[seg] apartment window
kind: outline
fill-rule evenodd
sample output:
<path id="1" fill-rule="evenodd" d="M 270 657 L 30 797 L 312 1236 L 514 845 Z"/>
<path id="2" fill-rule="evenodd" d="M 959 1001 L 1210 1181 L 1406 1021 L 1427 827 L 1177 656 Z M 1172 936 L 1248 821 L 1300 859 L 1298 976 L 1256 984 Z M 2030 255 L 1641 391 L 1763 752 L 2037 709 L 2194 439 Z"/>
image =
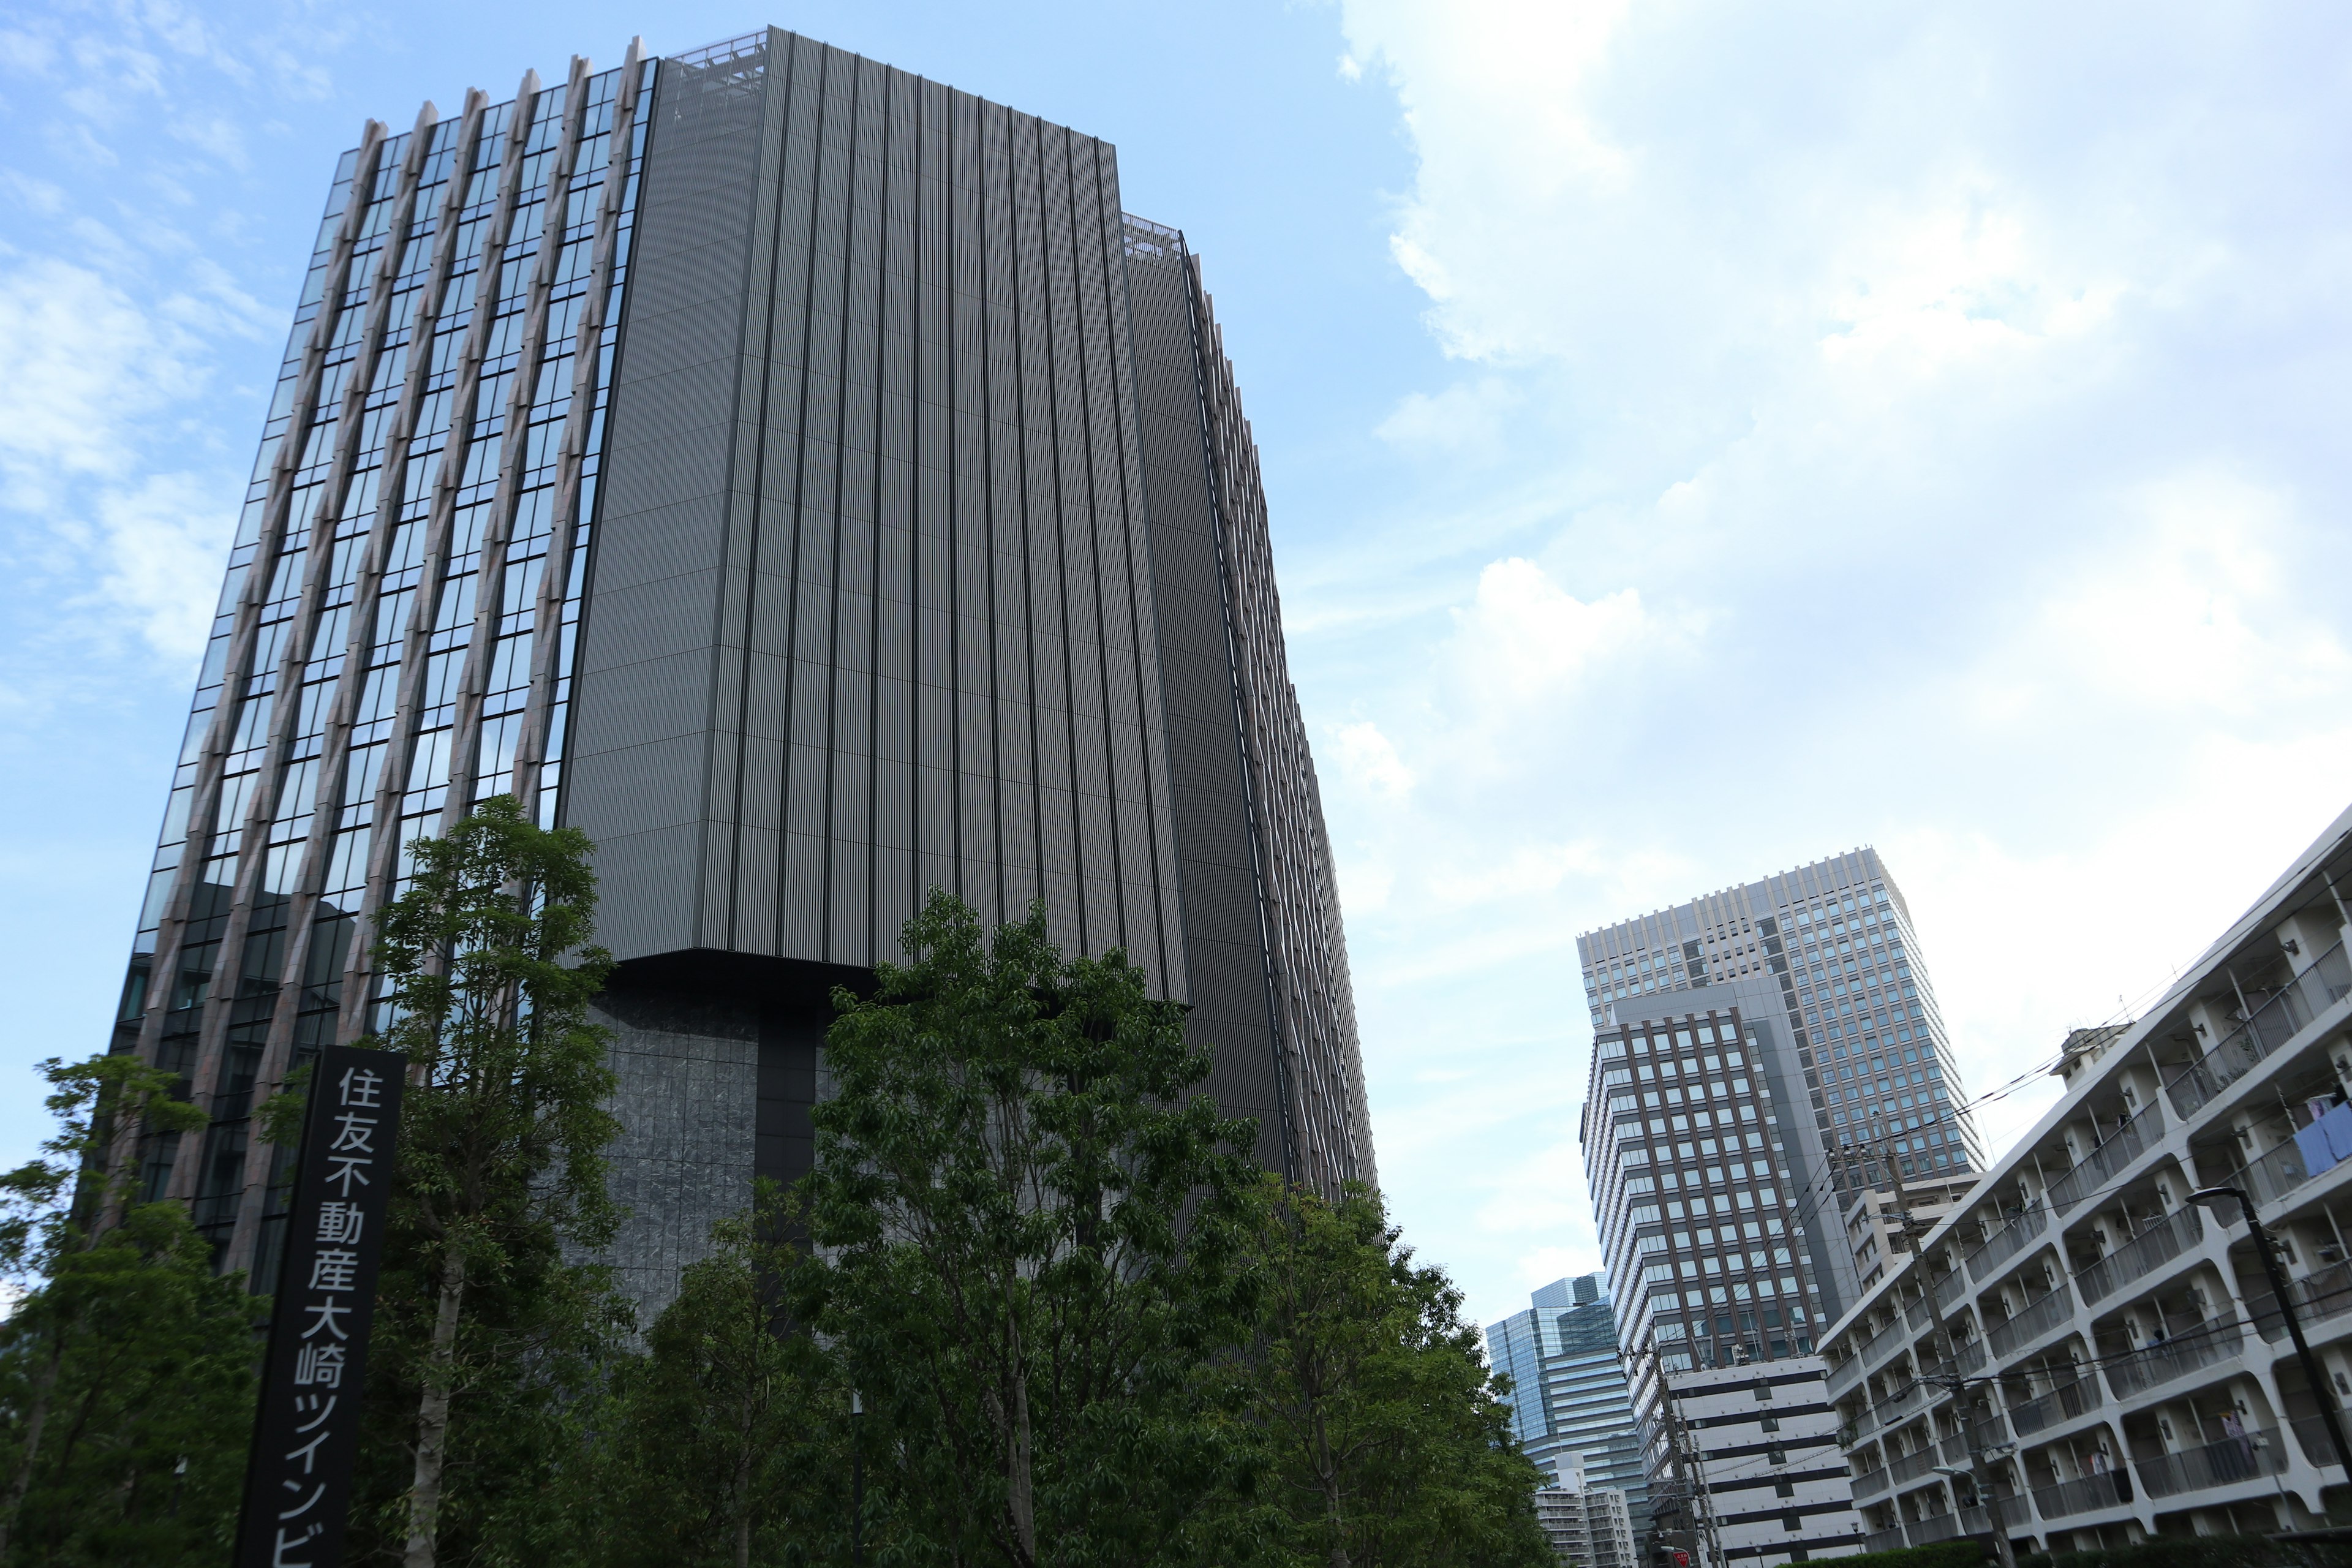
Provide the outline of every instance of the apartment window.
<path id="1" fill-rule="evenodd" d="M 1785 1499 L 1792 1499 L 1794 1494 L 1793 1483 L 1786 1477 L 1776 1479 L 1775 1485 L 1775 1492 L 1777 1496 Z M 1788 1528 L 1793 1529 L 1797 1528 L 1795 1521 L 1797 1516 L 1792 1512 L 1788 1515 Z"/>

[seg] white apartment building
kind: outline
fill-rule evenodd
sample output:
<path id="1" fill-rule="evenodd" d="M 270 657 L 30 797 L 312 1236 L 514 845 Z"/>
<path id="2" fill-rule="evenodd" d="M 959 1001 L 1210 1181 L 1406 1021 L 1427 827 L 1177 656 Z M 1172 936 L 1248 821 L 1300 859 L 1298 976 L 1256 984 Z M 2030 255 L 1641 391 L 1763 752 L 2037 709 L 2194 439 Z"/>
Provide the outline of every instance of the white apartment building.
<path id="1" fill-rule="evenodd" d="M 1628 1499 L 1622 1489 L 1587 1486 L 1584 1468 L 1579 1456 L 1561 1456 L 1556 1462 L 1559 1485 L 1540 1489 L 1536 1495 L 1537 1517 L 1563 1568 L 1635 1568 L 1638 1562 Z"/>
<path id="2" fill-rule="evenodd" d="M 1851 1502 L 1848 1468 L 1839 1445 L 1839 1422 L 1825 1395 L 1826 1364 L 1815 1355 L 1760 1363 L 1668 1374 L 1664 1406 L 1671 1458 L 1665 1473 L 1653 1482 L 1653 1507 L 1669 1544 L 1683 1546 L 1700 1568 L 1724 1564 L 1777 1564 L 1860 1551 L 1864 1527 Z"/>
<path id="3" fill-rule="evenodd" d="M 1920 1544 L 1990 1528 L 1977 1473 L 2018 1545 L 2055 1552 L 2119 1544 L 2151 1535 L 2257 1532 L 2311 1526 L 2352 1500 L 2322 1412 L 2352 1392 L 2352 1274 L 2343 1228 L 2352 1218 L 2352 973 L 2344 943 L 2352 920 L 2352 811 L 2345 812 L 2138 1021 L 2068 1037 L 2059 1069 L 2068 1086 L 2061 1100 L 1822 1337 L 1869 1550 Z M 2316 1356 L 2319 1377 L 2307 1377 L 2237 1203 L 2190 1194 L 2221 1185 L 2244 1191 L 2280 1245 L 2288 1296 Z"/>

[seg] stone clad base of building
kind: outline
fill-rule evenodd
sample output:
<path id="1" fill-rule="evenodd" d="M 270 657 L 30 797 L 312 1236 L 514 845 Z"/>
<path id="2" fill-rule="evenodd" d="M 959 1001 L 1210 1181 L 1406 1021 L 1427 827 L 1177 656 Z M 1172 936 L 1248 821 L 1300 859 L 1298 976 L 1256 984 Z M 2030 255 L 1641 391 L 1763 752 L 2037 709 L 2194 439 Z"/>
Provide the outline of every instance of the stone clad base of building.
<path id="1" fill-rule="evenodd" d="M 612 1106 L 622 1128 L 609 1152 L 609 1189 L 625 1217 L 605 1258 L 636 1313 L 641 1333 L 675 1296 L 681 1270 L 709 1254 L 712 1225 L 751 1207 L 757 1177 L 789 1184 L 812 1168 L 814 1149 L 810 1110 L 816 1100 L 820 1054 L 835 984 L 863 991 L 873 984 L 870 972 L 726 953 L 691 952 L 623 963 L 593 1007 L 594 1020 L 611 1032 L 610 1061 L 618 1079 Z"/>

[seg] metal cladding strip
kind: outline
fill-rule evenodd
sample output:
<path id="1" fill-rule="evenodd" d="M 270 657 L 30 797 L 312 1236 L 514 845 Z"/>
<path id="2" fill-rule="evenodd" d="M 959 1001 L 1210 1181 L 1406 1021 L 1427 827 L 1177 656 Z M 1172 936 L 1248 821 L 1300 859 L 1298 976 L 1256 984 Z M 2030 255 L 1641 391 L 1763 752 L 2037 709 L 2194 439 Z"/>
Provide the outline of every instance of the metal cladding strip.
<path id="1" fill-rule="evenodd" d="M 319 932 L 320 882 L 339 816 L 334 805 L 348 762 L 351 715 L 364 682 L 368 640 L 358 581 L 347 586 L 341 605 L 324 602 L 342 586 L 332 583 L 341 549 L 316 548 L 311 572 L 313 595 L 302 617 L 310 631 L 289 652 L 289 678 L 298 664 L 342 659 L 332 705 L 326 716 L 306 803 L 308 826 L 291 893 L 285 961 L 268 1034 L 256 1068 L 254 1087 L 278 1083 L 288 1069 L 297 1016 L 303 999 L 299 984 Z M 368 307 L 369 312 L 346 390 L 339 447 L 340 477 L 330 483 L 330 499 L 341 499 L 331 515 L 337 528 L 352 519 L 349 489 L 364 450 L 365 411 L 385 348 L 395 283 L 402 274 L 418 188 L 438 121 L 430 103 L 423 107 L 409 137 Z M 240 1266 L 252 1256 L 263 1194 L 277 1163 L 274 1146 L 249 1144 L 227 1255 Z M 387 537 L 380 464 L 369 538 L 358 542 L 364 559 L 379 554 Z M 291 703 L 280 717 L 289 746 L 298 743 L 299 713 Z M 341 645 L 331 642 L 335 623 L 327 617 L 339 608 L 352 611 Z M 329 517 L 324 502 L 316 531 Z"/>
<path id="2" fill-rule="evenodd" d="M 449 435 L 434 478 L 420 584 L 404 641 L 400 697 L 373 818 L 379 831 L 370 847 L 371 872 L 362 910 L 368 915 L 389 896 L 394 896 L 407 818 L 432 815 L 439 803 L 415 799 L 446 786 L 446 778 L 417 785 L 415 747 L 425 736 L 441 731 L 423 726 L 431 644 L 446 634 L 436 631 L 447 594 L 473 585 L 449 572 L 457 501 L 477 441 L 481 365 L 497 310 L 499 280 L 503 268 L 533 110 L 541 94 L 536 71 L 526 74 L 499 133 L 503 139 L 499 186 L 487 219 L 488 233 L 471 279 L 470 319 L 451 385 Z"/>
<path id="3" fill-rule="evenodd" d="M 443 315 L 457 263 L 461 216 L 488 102 L 486 93 L 472 89 L 449 150 L 451 163 L 436 229 L 434 254 L 418 292 L 416 314 L 407 327 L 410 361 L 385 447 L 377 518 L 370 558 L 356 601 L 352 649 L 368 651 L 346 672 L 344 758 L 339 775 L 338 833 L 364 830 L 370 837 L 361 869 L 362 890 L 358 913 L 361 928 L 373 916 L 380 882 L 373 874 L 384 835 L 388 768 L 379 767 L 373 778 L 352 778 L 351 735 L 362 721 L 357 708 L 376 668 L 400 672 L 411 662 L 404 608 L 394 593 L 392 609 L 402 613 L 396 657 L 374 665 L 384 611 L 384 580 L 395 570 L 390 555 L 409 521 L 412 466 L 431 466 L 442 448 L 415 451 L 420 434 L 429 442 L 439 431 L 418 431 L 435 376 L 430 351 Z M 338 1040 L 353 1037 L 365 1013 L 366 944 L 355 942 L 341 967 Z M 396 710 L 383 723 L 381 765 L 398 742 L 400 716 Z"/>

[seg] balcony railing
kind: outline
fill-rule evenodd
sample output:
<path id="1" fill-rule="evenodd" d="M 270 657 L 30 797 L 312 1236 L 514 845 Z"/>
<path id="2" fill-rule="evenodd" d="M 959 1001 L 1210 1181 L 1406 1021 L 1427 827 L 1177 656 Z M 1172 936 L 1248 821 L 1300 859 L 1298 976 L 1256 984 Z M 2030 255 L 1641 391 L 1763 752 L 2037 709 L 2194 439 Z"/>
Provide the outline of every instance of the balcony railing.
<path id="1" fill-rule="evenodd" d="M 2324 1469 L 2338 1467 L 2339 1463 L 2324 1415 L 2313 1415 L 2296 1419 L 2293 1423 L 2297 1441 L 2306 1459 L 2312 1464 Z M 2345 1415 L 2344 1419 L 2352 1424 L 2352 1415 Z"/>
<path id="2" fill-rule="evenodd" d="M 2012 1426 L 2020 1438 L 2036 1433 L 2060 1422 L 2079 1416 L 2104 1403 L 2100 1384 L 2093 1378 L 2086 1378 L 2052 1390 L 2037 1397 L 2009 1408 L 2008 1415 Z"/>
<path id="3" fill-rule="evenodd" d="M 2239 1437 L 2134 1462 L 2141 1485 L 2150 1498 L 2167 1498 L 2195 1489 L 2216 1487 L 2282 1474 L 2287 1467 L 2286 1449 L 2274 1432 Z"/>
<path id="4" fill-rule="evenodd" d="M 1979 1284 L 1987 1282 L 1990 1272 L 2013 1257 L 2046 1227 L 2050 1211 L 2037 1204 L 1990 1237 L 1964 1259 L 1970 1278 Z"/>
<path id="5" fill-rule="evenodd" d="M 1922 1546 L 1941 1541 L 1953 1539 L 1962 1533 L 1962 1519 L 1958 1513 L 1947 1512 L 1925 1518 L 1906 1525 L 1906 1531 L 1913 1546 Z"/>
<path id="6" fill-rule="evenodd" d="M 1887 1468 L 1881 1465 L 1856 1477 L 1853 1483 L 1853 1494 L 1858 1501 L 1886 1489 L 1892 1483 Z"/>
<path id="7" fill-rule="evenodd" d="M 2023 1497 L 2007 1497 L 1993 1500 L 2002 1523 L 2013 1531 L 2031 1523 L 2032 1514 Z M 1962 1510 L 1959 1516 L 1964 1534 L 1983 1534 L 1992 1528 L 1985 1508 L 1970 1507 Z"/>
<path id="8" fill-rule="evenodd" d="M 1983 1340 L 1971 1340 L 1957 1345 L 1950 1360 L 1938 1360 L 1928 1366 L 1923 1376 L 1931 1379 L 1946 1379 L 1973 1372 L 1984 1366 L 1986 1359 L 1986 1345 Z"/>
<path id="9" fill-rule="evenodd" d="M 1863 1375 L 1864 1366 L 1860 1354 L 1853 1354 L 1830 1367 L 1827 1376 L 1827 1394 L 1832 1400 L 1857 1381 Z"/>
<path id="10" fill-rule="evenodd" d="M 1898 1320 L 1883 1328 L 1862 1345 L 1855 1358 L 1865 1370 L 1873 1369 L 1908 1341 L 1902 1322 Z"/>
<path id="11" fill-rule="evenodd" d="M 1880 1423 L 1890 1426 L 1907 1414 L 1919 1408 L 1926 1403 L 1928 1386 L 1915 1380 L 1907 1383 L 1874 1406 L 1874 1412 Z"/>
<path id="12" fill-rule="evenodd" d="M 2035 1508 L 2044 1520 L 2128 1504 L 2132 1500 L 2126 1473 L 2112 1471 L 2035 1489 L 2032 1494 Z"/>
<path id="13" fill-rule="evenodd" d="M 2032 1302 L 2013 1317 L 1990 1327 L 1985 1338 L 1996 1356 L 2009 1355 L 2052 1329 L 2070 1320 L 2074 1312 L 2074 1300 L 2063 1284 Z"/>
<path id="14" fill-rule="evenodd" d="M 2074 1277 L 2085 1304 L 2093 1304 L 2121 1287 L 2142 1277 L 2196 1244 L 2202 1233 L 2201 1208 L 2186 1204 Z"/>
<path id="15" fill-rule="evenodd" d="M 2299 1143 L 2291 1137 L 2284 1143 L 2223 1179 L 2222 1184 L 2235 1186 L 2246 1192 L 2258 1205 L 2272 1202 L 2295 1190 L 2310 1179 L 2311 1173 Z"/>
<path id="16" fill-rule="evenodd" d="M 2151 1103 L 2048 1187 L 2048 1199 L 2053 1210 L 2063 1215 L 2147 1149 L 2163 1131 L 2164 1122 L 2160 1103 Z"/>
<path id="17" fill-rule="evenodd" d="M 1958 1268 L 1938 1279 L 1935 1289 L 1937 1302 L 1948 1317 L 1958 1308 L 1969 1288 L 1969 1278 Z"/>
<path id="18" fill-rule="evenodd" d="M 2306 1329 L 2321 1321 L 2352 1311 L 2352 1261 L 2328 1267 L 2289 1283 L 2289 1297 Z M 2286 1327 L 2274 1294 L 2265 1291 L 2247 1297 L 2247 1304 L 2256 1327 L 2264 1339 L 2275 1342 L 2286 1336 Z"/>
<path id="19" fill-rule="evenodd" d="M 2233 1358 L 2240 1353 L 2244 1337 L 2243 1324 L 2233 1321 L 2217 1327 L 2200 1329 L 2189 1334 L 2107 1363 L 2105 1372 L 2108 1385 L 2117 1399 L 2126 1399 L 2143 1390 Z"/>
<path id="20" fill-rule="evenodd" d="M 1936 1445 L 1930 1444 L 1888 1461 L 1886 1471 L 1890 1483 L 1897 1484 L 1916 1479 L 1929 1472 L 1938 1460 L 1939 1455 Z"/>
<path id="21" fill-rule="evenodd" d="M 1900 1524 L 1888 1529 L 1870 1533 L 1863 1537 L 1863 1550 L 1865 1553 L 1901 1549 L 1906 1546 L 1906 1531 Z"/>
<path id="22" fill-rule="evenodd" d="M 2340 942 L 2305 970 L 2253 1008 L 2250 1016 L 2206 1055 L 2165 1086 L 2176 1113 L 2185 1121 L 2352 991 L 2352 966 Z"/>

